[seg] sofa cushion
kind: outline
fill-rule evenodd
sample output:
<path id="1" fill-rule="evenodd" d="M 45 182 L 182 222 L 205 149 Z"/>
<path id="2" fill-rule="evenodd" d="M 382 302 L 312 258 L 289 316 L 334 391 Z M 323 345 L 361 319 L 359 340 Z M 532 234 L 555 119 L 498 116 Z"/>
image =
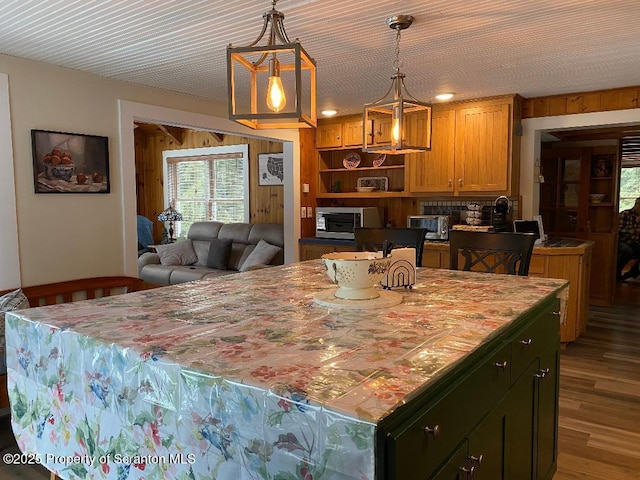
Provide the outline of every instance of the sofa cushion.
<path id="1" fill-rule="evenodd" d="M 206 266 L 209 268 L 214 268 L 224 270 L 226 271 L 231 251 L 232 243 L 232 239 L 226 239 L 212 238 L 210 243 Z"/>
<path id="2" fill-rule="evenodd" d="M 260 240 L 253 250 L 248 256 L 240 268 L 240 271 L 244 272 L 258 265 L 268 265 L 275 256 L 282 250 L 280 247 L 270 244 L 264 240 Z"/>
<path id="3" fill-rule="evenodd" d="M 175 243 L 157 246 L 156 250 L 160 259 L 160 263 L 165 266 L 178 265 L 190 265 L 196 263 L 198 259 L 193 247 L 191 239 L 186 240 Z"/>
<path id="4" fill-rule="evenodd" d="M 208 276 L 212 272 L 217 272 L 221 275 L 236 273 L 236 272 L 229 270 L 218 270 L 197 266 L 177 266 L 171 271 L 170 280 L 170 284 L 174 285 L 181 283 L 200 280 Z"/>

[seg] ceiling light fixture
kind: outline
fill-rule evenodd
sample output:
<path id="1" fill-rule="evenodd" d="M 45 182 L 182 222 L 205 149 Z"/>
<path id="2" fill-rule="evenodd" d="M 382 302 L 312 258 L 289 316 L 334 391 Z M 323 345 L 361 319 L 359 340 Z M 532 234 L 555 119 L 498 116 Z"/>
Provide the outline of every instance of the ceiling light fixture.
<path id="1" fill-rule="evenodd" d="M 324 117 L 325 116 L 329 117 L 334 116 L 337 114 L 337 110 L 333 109 L 325 109 L 327 110 L 322 110 L 321 113 Z"/>
<path id="2" fill-rule="evenodd" d="M 391 77 L 392 85 L 383 97 L 375 102 L 364 105 L 363 123 L 364 127 L 363 151 L 390 154 L 416 153 L 431 150 L 431 105 L 416 100 L 407 90 L 404 82 L 405 74 L 401 72 L 400 49 L 400 43 L 401 31 L 408 28 L 413 23 L 414 17 L 407 15 L 398 15 L 386 19 L 389 27 L 396 30 L 396 42 L 394 68 L 395 72 Z"/>
<path id="3" fill-rule="evenodd" d="M 274 9 L 278 0 L 272 0 L 272 8 L 263 14 L 264 24 L 258 38 L 248 46 L 236 47 L 230 44 L 227 50 L 228 102 L 230 119 L 254 129 L 315 127 L 317 123 L 316 104 L 316 65 L 301 45 L 298 38 L 292 43 L 288 37 L 283 24 L 284 14 Z M 258 44 L 268 32 L 267 43 L 263 45 Z"/>
<path id="4" fill-rule="evenodd" d="M 436 95 L 435 99 L 442 101 L 446 101 L 451 99 L 455 95 L 452 93 L 443 93 Z"/>

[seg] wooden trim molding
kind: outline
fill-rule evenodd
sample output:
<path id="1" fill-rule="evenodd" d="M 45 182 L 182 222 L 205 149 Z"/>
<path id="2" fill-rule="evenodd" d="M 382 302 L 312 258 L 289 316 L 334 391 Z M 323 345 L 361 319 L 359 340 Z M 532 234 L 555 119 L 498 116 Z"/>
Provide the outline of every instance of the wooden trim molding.
<path id="1" fill-rule="evenodd" d="M 528 98 L 523 100 L 522 119 L 573 114 L 619 110 L 639 108 L 638 100 L 640 92 L 640 86 L 634 86 L 615 89 L 541 97 Z"/>

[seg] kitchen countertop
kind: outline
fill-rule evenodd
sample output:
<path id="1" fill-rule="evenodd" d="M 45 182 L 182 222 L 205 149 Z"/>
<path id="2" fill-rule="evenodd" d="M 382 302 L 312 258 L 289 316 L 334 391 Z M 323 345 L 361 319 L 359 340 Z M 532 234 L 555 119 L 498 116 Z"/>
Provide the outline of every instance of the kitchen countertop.
<path id="1" fill-rule="evenodd" d="M 61 472 L 70 465 L 50 456 L 119 453 L 164 459 L 171 452 L 184 454 L 185 463 L 149 464 L 143 468 L 107 457 L 106 465 L 83 463 L 75 474 L 84 478 L 112 478 L 115 471 L 127 467 L 128 478 L 235 478 L 294 477 L 301 468 L 325 472 L 323 478 L 375 478 L 375 426 L 420 393 L 473 352 L 526 317 L 529 312 L 558 294 L 568 283 L 563 280 L 419 268 L 414 289 L 397 289 L 404 302 L 391 308 L 345 310 L 316 305 L 313 295 L 333 288 L 320 261 L 315 260 L 117 296 L 7 313 L 6 330 L 8 376 L 13 428 L 22 452 L 50 459 L 44 465 Z"/>
<path id="2" fill-rule="evenodd" d="M 561 255 L 584 253 L 593 248 L 594 241 L 573 238 L 555 237 L 549 237 L 546 242 L 534 246 L 534 254 Z M 299 238 L 299 243 L 334 245 L 355 246 L 355 240 L 335 239 L 313 237 Z M 449 251 L 449 242 L 445 241 L 425 241 L 425 249 Z"/>

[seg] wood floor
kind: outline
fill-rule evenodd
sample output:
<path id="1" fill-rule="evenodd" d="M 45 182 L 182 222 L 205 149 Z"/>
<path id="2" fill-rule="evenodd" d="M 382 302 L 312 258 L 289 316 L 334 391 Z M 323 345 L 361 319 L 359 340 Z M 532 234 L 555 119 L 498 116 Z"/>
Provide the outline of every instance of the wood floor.
<path id="1" fill-rule="evenodd" d="M 627 281 L 617 286 L 615 305 L 610 308 L 590 307 L 586 334 L 567 346 L 561 355 L 559 435 L 559 449 L 558 470 L 553 480 L 623 480 L 640 479 L 640 282 Z"/>
<path id="2" fill-rule="evenodd" d="M 590 307 L 587 332 L 565 348 L 561 355 L 558 471 L 552 480 L 640 480 L 640 282 L 627 282 L 618 285 L 615 305 L 608 308 Z M 24 479 L 33 480 L 49 479 L 48 473 L 41 467 L 10 466 L 0 461 L 0 480 Z M 0 454 L 19 451 L 12 436 L 7 415 L 0 419 Z"/>

